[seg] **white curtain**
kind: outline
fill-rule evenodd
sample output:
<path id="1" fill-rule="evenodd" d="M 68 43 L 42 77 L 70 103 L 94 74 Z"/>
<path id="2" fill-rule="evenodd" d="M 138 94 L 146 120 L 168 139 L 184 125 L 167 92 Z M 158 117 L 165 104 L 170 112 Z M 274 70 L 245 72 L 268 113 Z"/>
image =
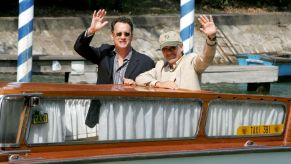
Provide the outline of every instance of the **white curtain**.
<path id="1" fill-rule="evenodd" d="M 65 118 L 66 136 L 66 140 L 74 140 L 91 137 L 96 137 L 98 132 L 98 126 L 93 127 L 95 128 L 90 128 L 86 125 L 85 124 L 86 117 L 89 109 L 91 100 L 89 99 L 66 99 L 65 104 Z"/>
<path id="2" fill-rule="evenodd" d="M 29 143 L 51 143 L 62 142 L 70 140 L 76 140 L 84 138 L 92 137 L 97 136 L 97 126 L 94 128 L 90 128 L 85 125 L 85 120 L 91 100 L 89 99 L 75 99 L 57 100 L 43 99 L 38 107 L 33 108 L 31 115 L 36 111 L 38 111 L 42 114 L 44 113 L 48 113 L 48 123 L 44 124 L 31 124 L 28 140 Z"/>
<path id="3" fill-rule="evenodd" d="M 197 101 L 177 101 L 161 99 L 159 100 L 129 100 L 115 99 L 108 101 L 101 101 L 99 128 L 100 128 L 99 135 L 99 140 L 113 140 L 136 139 L 170 138 L 183 137 L 191 137 L 195 136 L 197 130 L 199 118 L 201 110 L 201 103 Z"/>
<path id="4" fill-rule="evenodd" d="M 175 101 L 171 100 L 133 100 L 110 98 L 112 99 L 100 99 L 101 104 L 100 113 L 99 124 L 93 128 L 90 128 L 85 125 L 85 121 L 91 101 L 90 99 L 76 99 L 56 100 L 44 99 L 40 101 L 40 105 L 33 108 L 32 115 L 36 110 L 43 114 L 44 113 L 48 113 L 48 123 L 44 124 L 31 124 L 30 131 L 28 137 L 28 143 L 51 143 L 64 142 L 70 140 L 76 140 L 91 137 L 96 137 L 96 140 L 115 140 L 138 139 L 170 138 L 183 137 L 191 137 L 195 136 L 197 130 L 199 118 L 201 110 L 201 104 L 199 101 L 187 100 L 179 100 Z"/>
<path id="5" fill-rule="evenodd" d="M 45 100 L 40 100 L 40 104 L 37 106 L 33 108 L 31 113 L 30 118 L 32 118 L 32 114 L 37 111 L 41 114 L 47 113 L 48 115 L 48 123 L 42 124 L 31 124 L 29 133 L 27 141 L 29 143 L 51 143 L 64 142 L 65 140 L 65 134 L 66 130 L 64 125 L 65 121 L 65 101 L 63 100 L 57 100 L 43 99 Z"/>
<path id="6" fill-rule="evenodd" d="M 206 136 L 232 136 L 237 134 L 237 130 L 240 126 L 261 125 L 282 124 L 284 119 L 284 106 L 280 104 L 276 103 L 266 102 L 242 101 L 238 101 L 232 100 L 234 101 L 219 100 L 221 101 L 215 101 L 211 102 L 209 107 L 207 120 L 206 127 Z"/>

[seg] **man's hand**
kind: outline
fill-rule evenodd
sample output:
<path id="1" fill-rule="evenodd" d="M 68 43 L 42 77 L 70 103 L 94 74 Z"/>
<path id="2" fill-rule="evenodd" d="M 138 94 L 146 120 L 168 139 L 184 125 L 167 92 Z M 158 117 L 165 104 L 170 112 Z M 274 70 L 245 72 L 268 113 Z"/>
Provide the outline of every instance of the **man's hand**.
<path id="1" fill-rule="evenodd" d="M 123 80 L 125 81 L 123 83 L 126 85 L 136 85 L 135 81 L 131 79 L 124 78 Z"/>
<path id="2" fill-rule="evenodd" d="M 174 89 L 178 89 L 178 88 L 175 82 L 171 81 L 167 81 L 163 82 L 158 82 L 154 85 L 159 88 Z"/>
<path id="3" fill-rule="evenodd" d="M 208 19 L 208 17 L 204 15 L 200 15 L 198 19 L 199 23 L 200 21 L 201 26 L 200 31 L 204 33 L 211 39 L 215 37 L 216 36 L 216 32 L 217 30 L 215 24 L 214 24 L 212 16 L 210 15 Z"/>
<path id="4" fill-rule="evenodd" d="M 97 13 L 96 14 L 96 10 L 94 10 L 92 17 L 91 24 L 89 28 L 88 27 L 88 32 L 89 34 L 93 34 L 98 31 L 105 26 L 108 22 L 109 21 L 103 21 L 103 19 L 106 15 L 106 11 L 103 9 L 99 9 Z"/>

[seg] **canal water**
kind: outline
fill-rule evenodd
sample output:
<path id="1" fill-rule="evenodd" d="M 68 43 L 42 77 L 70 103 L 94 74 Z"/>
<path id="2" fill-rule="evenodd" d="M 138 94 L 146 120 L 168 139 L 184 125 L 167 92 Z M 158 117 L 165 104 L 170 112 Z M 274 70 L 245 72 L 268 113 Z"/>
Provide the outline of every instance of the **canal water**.
<path id="1" fill-rule="evenodd" d="M 265 92 L 247 91 L 247 84 L 202 84 L 201 87 L 204 90 L 213 91 L 223 93 L 228 93 L 249 94 L 270 95 L 271 95 L 283 97 L 291 97 L 291 78 L 287 79 L 281 80 L 278 82 L 271 83 L 271 85 L 270 92 Z M 65 80 L 64 75 L 33 75 L 32 78 L 32 82 L 42 82 L 55 83 L 53 82 L 60 83 L 64 83 Z M 0 81 L 12 82 L 16 81 L 16 75 L 6 74 L 0 74 Z"/>
<path id="2" fill-rule="evenodd" d="M 205 84 L 200 87 L 204 90 L 208 90 L 223 93 L 229 93 L 248 94 L 269 95 L 284 97 L 291 97 L 291 78 L 288 80 L 287 80 L 271 83 L 270 91 L 268 92 L 247 91 L 247 84 Z"/>

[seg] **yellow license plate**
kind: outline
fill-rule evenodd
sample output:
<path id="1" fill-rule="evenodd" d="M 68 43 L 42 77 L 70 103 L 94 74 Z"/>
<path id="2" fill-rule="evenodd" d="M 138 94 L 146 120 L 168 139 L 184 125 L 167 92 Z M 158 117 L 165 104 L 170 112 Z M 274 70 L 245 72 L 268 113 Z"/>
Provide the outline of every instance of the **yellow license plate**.
<path id="1" fill-rule="evenodd" d="M 264 125 L 248 126 L 240 126 L 237 130 L 237 135 L 266 135 L 281 134 L 283 132 L 284 124 L 275 124 L 271 125 Z"/>
<path id="2" fill-rule="evenodd" d="M 46 113 L 42 114 L 38 113 L 34 114 L 32 116 L 32 124 L 43 124 L 48 123 L 48 114 Z"/>

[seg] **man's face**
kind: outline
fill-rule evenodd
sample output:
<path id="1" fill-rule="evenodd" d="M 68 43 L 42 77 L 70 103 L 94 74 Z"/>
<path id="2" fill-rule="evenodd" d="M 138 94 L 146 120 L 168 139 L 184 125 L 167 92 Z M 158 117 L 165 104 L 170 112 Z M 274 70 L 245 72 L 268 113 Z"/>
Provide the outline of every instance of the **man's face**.
<path id="1" fill-rule="evenodd" d="M 132 37 L 131 28 L 129 24 L 120 22 L 117 22 L 114 26 L 114 30 L 112 34 L 112 38 L 115 46 L 115 48 L 119 49 L 126 48 L 130 48 L 131 46 Z"/>
<path id="2" fill-rule="evenodd" d="M 163 48 L 162 51 L 164 57 L 167 62 L 171 65 L 177 62 L 182 56 L 183 47 L 180 43 L 180 45 L 174 46 L 168 46 Z"/>

